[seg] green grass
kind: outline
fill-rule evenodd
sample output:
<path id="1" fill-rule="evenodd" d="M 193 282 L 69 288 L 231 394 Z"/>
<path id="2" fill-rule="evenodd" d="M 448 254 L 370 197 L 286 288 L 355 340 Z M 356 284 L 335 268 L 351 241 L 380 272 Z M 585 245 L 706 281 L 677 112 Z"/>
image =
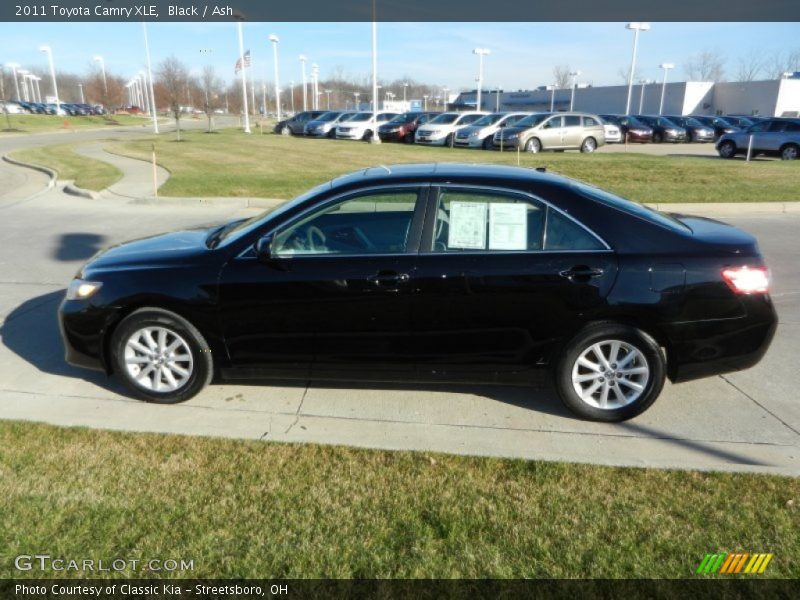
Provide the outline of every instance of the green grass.
<path id="1" fill-rule="evenodd" d="M 376 147 L 360 142 L 292 138 L 270 134 L 259 135 L 257 128 L 250 137 L 234 129 L 225 129 L 213 135 L 195 131 L 184 132 L 184 142 L 176 143 L 171 135 L 112 144 L 108 150 L 145 159 L 150 159 L 151 145 L 155 142 L 158 162 L 171 172 L 171 177 L 159 192 L 165 196 L 225 196 L 290 198 L 332 177 L 371 165 L 413 162 L 449 161 L 517 164 L 517 153 L 509 153 L 385 144 Z M 550 170 L 589 182 L 639 202 L 697 202 L 800 201 L 800 169 L 797 164 L 781 161 L 760 161 L 748 164 L 741 160 L 728 161 L 711 157 L 654 156 L 634 153 L 598 153 L 590 156 L 570 152 L 533 155 L 522 153 L 520 163 L 525 166 L 545 166 Z"/>
<path id="2" fill-rule="evenodd" d="M 122 175 L 121 171 L 109 163 L 89 158 L 75 153 L 75 145 L 63 144 L 33 148 L 12 153 L 11 157 L 26 162 L 48 166 L 56 171 L 60 180 L 74 180 L 76 186 L 86 189 L 95 191 L 104 189 L 121 179 Z"/>
<path id="3" fill-rule="evenodd" d="M 706 552 L 774 552 L 767 576 L 790 578 L 800 577 L 800 479 L 761 475 L 682 472 L 329 447 L 89 430 L 0 421 L 0 478 L 3 494 L 0 516 L 0 577 L 37 575 L 12 572 L 13 556 L 43 552 L 67 558 L 193 558 L 195 569 L 182 576 L 213 577 L 469 577 L 605 577 L 691 577 Z M 63 572 L 55 575 L 76 577 L 81 573 Z"/>
<path id="4" fill-rule="evenodd" d="M 8 115 L 8 121 L 5 114 L 0 113 L 0 136 L 6 133 L 15 133 L 24 132 L 28 133 L 91 128 L 100 128 L 108 126 L 123 126 L 138 125 L 147 126 L 152 121 L 146 116 L 122 115 L 94 116 L 72 116 L 38 115 L 30 114 Z"/>

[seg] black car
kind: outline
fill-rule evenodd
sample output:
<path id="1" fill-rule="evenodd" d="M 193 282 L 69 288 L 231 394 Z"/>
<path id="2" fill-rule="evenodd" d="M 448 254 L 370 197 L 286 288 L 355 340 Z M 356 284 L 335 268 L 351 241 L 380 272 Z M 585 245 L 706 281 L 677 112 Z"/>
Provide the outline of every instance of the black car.
<path id="1" fill-rule="evenodd" d="M 706 125 L 695 118 L 690 116 L 668 116 L 667 118 L 674 123 L 682 128 L 686 131 L 686 142 L 696 142 L 701 143 L 714 141 L 715 137 L 715 133 L 713 128 Z"/>
<path id="2" fill-rule="evenodd" d="M 322 111 L 317 110 L 313 111 L 304 111 L 296 114 L 290 118 L 279 121 L 274 128 L 275 133 L 286 135 L 303 135 L 306 124 L 310 121 L 314 120 L 329 111 Z"/>
<path id="3" fill-rule="evenodd" d="M 753 236 L 713 219 L 660 213 L 577 181 L 531 169 L 471 164 L 421 164 L 370 168 L 330 181 L 263 215 L 210 228 L 174 232 L 116 246 L 99 253 L 79 271 L 59 309 L 60 324 L 69 363 L 117 374 L 136 395 L 151 402 L 175 403 L 196 395 L 213 378 L 310 378 L 389 381 L 462 381 L 528 384 L 549 368 L 561 398 L 574 413 L 593 420 L 618 421 L 643 412 L 659 396 L 665 377 L 680 381 L 751 367 L 766 353 L 778 322 L 768 291 L 768 272 Z"/>
<path id="4" fill-rule="evenodd" d="M 735 123 L 733 119 L 719 116 L 700 115 L 692 117 L 713 130 L 714 130 L 714 137 L 717 139 L 727 133 L 732 133 L 742 128 L 739 124 Z"/>
<path id="5" fill-rule="evenodd" d="M 687 134 L 686 130 L 667 118 L 662 116 L 636 115 L 635 118 L 641 122 L 652 128 L 653 132 L 652 140 L 654 143 L 671 142 L 675 143 L 687 141 Z"/>

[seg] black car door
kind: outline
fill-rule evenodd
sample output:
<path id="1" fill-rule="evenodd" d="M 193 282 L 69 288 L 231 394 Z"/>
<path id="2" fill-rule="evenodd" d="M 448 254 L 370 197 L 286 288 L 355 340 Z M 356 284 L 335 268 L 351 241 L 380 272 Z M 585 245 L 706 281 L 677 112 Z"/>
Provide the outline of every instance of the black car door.
<path id="1" fill-rule="evenodd" d="M 271 237 L 272 259 L 260 262 L 251 251 L 229 262 L 220 276 L 220 319 L 232 365 L 243 375 L 336 377 L 353 371 L 361 378 L 391 378 L 412 372 L 413 360 L 410 339 L 410 283 L 413 278 L 427 188 L 408 186 L 355 192 L 334 198 L 280 226 L 277 231 L 257 233 Z"/>
<path id="2" fill-rule="evenodd" d="M 615 255 L 597 236 L 556 209 L 526 194 L 486 188 L 449 186 L 432 189 L 417 269 L 412 315 L 414 328 L 419 340 L 418 374 L 424 378 L 487 380 L 500 376 L 506 379 L 515 373 L 528 378 L 532 367 L 546 359 L 559 340 L 590 310 L 603 302 L 615 279 L 617 267 Z"/>

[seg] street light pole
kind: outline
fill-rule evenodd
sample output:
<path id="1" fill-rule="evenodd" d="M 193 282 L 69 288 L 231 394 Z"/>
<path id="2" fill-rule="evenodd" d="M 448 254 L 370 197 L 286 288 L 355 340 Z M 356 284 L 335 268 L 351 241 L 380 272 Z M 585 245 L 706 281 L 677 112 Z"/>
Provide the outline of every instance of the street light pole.
<path id="1" fill-rule="evenodd" d="M 409 85 L 408 82 L 404 82 L 403 85 L 403 96 L 404 108 L 405 110 L 405 105 L 407 101 L 407 89 Z"/>
<path id="2" fill-rule="evenodd" d="M 28 71 L 24 69 L 20 69 L 19 73 L 22 77 L 22 99 L 26 102 L 30 102 L 28 91 L 27 79 Z"/>
<path id="3" fill-rule="evenodd" d="M 303 107 L 303 111 L 307 111 L 307 98 L 306 79 L 305 64 L 307 59 L 305 55 L 300 55 L 299 59 L 301 63 L 302 81 L 302 89 Z"/>
<path id="4" fill-rule="evenodd" d="M 495 112 L 499 112 L 500 86 L 496 86 L 496 97 L 495 108 Z"/>
<path id="5" fill-rule="evenodd" d="M 61 105 L 58 93 L 54 66 L 54 62 L 51 48 L 45 45 L 40 47 L 40 51 L 46 53 L 48 57 L 53 87 L 55 97 L 56 111 L 56 115 L 60 111 Z"/>
<path id="6" fill-rule="evenodd" d="M 313 110 L 319 110 L 319 94 L 318 87 L 319 67 L 315 62 L 312 65 L 312 104 Z"/>
<path id="7" fill-rule="evenodd" d="M 237 23 L 241 73 L 242 92 L 244 120 L 244 133 L 250 134 L 251 132 L 250 128 L 248 102 L 247 95 L 246 71 L 245 64 L 242 25 L 241 21 L 238 21 Z"/>
<path id="8" fill-rule="evenodd" d="M 275 83 L 276 112 L 278 121 L 281 121 L 281 112 L 280 93 L 279 78 L 278 55 L 278 47 L 279 39 L 277 35 L 272 34 L 268 37 L 273 46 L 274 71 Z"/>
<path id="9" fill-rule="evenodd" d="M 7 65 L 12 71 L 14 82 L 16 95 L 16 99 L 19 100 L 20 98 L 20 93 L 18 80 L 17 75 L 17 68 L 20 66 L 16 63 L 8 63 Z"/>
<path id="10" fill-rule="evenodd" d="M 83 85 L 82 83 L 78 83 L 79 90 L 81 102 L 81 104 L 85 104 L 85 100 L 83 90 Z M 31 82 L 31 87 L 33 91 L 33 85 Z M 35 96 L 34 99 L 35 101 Z"/>
<path id="11" fill-rule="evenodd" d="M 148 36 L 147 31 L 146 22 L 143 22 L 143 32 L 145 48 L 147 69 L 148 89 L 152 108 L 153 134 L 159 134 L 157 110 L 154 92 L 153 80 Z M 105 70 L 103 66 L 104 86 L 105 84 Z M 107 94 L 107 87 L 106 89 L 106 96 Z"/>
<path id="12" fill-rule="evenodd" d="M 373 10 L 372 31 L 372 78 L 373 120 L 373 130 L 370 142 L 376 144 L 380 144 L 380 139 L 378 135 L 377 117 L 378 103 L 377 61 L 377 32 L 376 9 L 376 0 L 373 0 L 372 6 Z"/>
<path id="13" fill-rule="evenodd" d="M 479 70 L 478 74 L 477 87 L 476 110 L 480 111 L 482 105 L 481 101 L 483 77 L 483 57 L 489 55 L 491 51 L 485 48 L 474 48 L 473 53 L 479 56 Z"/>
<path id="14" fill-rule="evenodd" d="M 449 102 L 449 98 L 448 93 L 449 89 L 447 86 L 443 86 L 442 90 L 443 108 L 446 112 Z"/>
<path id="15" fill-rule="evenodd" d="M 661 96 L 659 106 L 659 117 L 663 112 L 663 108 L 665 96 L 665 91 L 667 80 L 668 71 L 676 66 L 672 63 L 663 63 L 658 66 L 664 70 L 664 75 L 662 85 Z"/>
<path id="16" fill-rule="evenodd" d="M 577 83 L 577 78 L 582 73 L 579 71 L 575 71 L 568 74 L 572 79 L 571 93 L 570 102 L 570 111 L 574 110 L 574 103 L 575 91 Z"/>
<path id="17" fill-rule="evenodd" d="M 294 82 L 292 79 L 289 83 L 290 93 L 290 98 L 291 112 L 293 113 L 295 112 L 294 93 Z"/>
<path id="18" fill-rule="evenodd" d="M 650 29 L 650 24 L 645 22 L 631 22 L 626 25 L 626 28 L 634 31 L 634 40 L 631 63 L 628 81 L 628 89 L 625 114 L 630 114 L 631 103 L 632 95 L 633 79 L 635 71 L 635 66 L 639 35 L 640 31 L 646 31 Z"/>
<path id="19" fill-rule="evenodd" d="M 424 103 L 424 111 L 427 111 L 428 109 L 428 101 L 429 95 L 425 94 L 427 95 L 423 95 Z"/>
<path id="20" fill-rule="evenodd" d="M 328 89 L 327 89 L 323 91 L 326 94 L 327 98 L 327 109 L 330 110 L 331 106 L 330 101 L 330 97 L 332 90 Z"/>
<path id="21" fill-rule="evenodd" d="M 643 114 L 643 102 L 644 98 L 645 86 L 651 81 L 647 80 L 640 80 L 640 97 L 639 110 L 639 114 Z"/>

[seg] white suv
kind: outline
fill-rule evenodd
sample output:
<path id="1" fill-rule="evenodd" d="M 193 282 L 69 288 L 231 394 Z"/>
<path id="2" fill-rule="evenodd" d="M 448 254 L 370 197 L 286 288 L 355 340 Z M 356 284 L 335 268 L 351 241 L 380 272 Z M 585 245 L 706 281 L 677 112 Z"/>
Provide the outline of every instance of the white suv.
<path id="1" fill-rule="evenodd" d="M 419 144 L 446 146 L 452 145 L 456 130 L 462 127 L 473 123 L 488 113 L 471 111 L 473 112 L 446 112 L 439 115 L 429 121 L 424 125 L 418 128 L 415 134 L 415 142 Z"/>
<path id="2" fill-rule="evenodd" d="M 379 112 L 377 115 L 372 112 L 358 112 L 347 120 L 339 123 L 336 129 L 336 139 L 369 140 L 377 127 L 398 115 L 398 113 L 392 112 Z"/>
<path id="3" fill-rule="evenodd" d="M 515 113 L 501 112 L 485 115 L 477 120 L 471 125 L 462 127 L 457 131 L 454 141 L 455 146 L 475 148 L 493 149 L 493 137 L 495 133 L 503 127 L 510 126 L 532 113 L 520 112 Z"/>

